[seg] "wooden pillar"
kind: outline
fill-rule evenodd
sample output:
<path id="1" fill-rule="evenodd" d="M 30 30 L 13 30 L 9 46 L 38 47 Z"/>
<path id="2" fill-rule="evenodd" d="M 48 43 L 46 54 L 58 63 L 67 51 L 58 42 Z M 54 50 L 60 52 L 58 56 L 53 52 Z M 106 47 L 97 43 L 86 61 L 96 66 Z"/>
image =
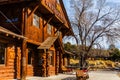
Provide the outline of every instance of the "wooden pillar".
<path id="1" fill-rule="evenodd" d="M 59 58 L 60 55 L 58 49 L 56 52 L 56 76 L 59 72 L 59 63 L 60 59 L 59 61 L 60 57 Z"/>
<path id="2" fill-rule="evenodd" d="M 46 77 L 48 77 L 49 71 L 49 63 L 48 58 L 49 56 L 47 51 L 46 50 L 45 48 L 46 60 Z"/>
<path id="3" fill-rule="evenodd" d="M 27 69 L 26 56 L 26 50 L 27 44 L 26 39 L 23 39 L 22 46 L 22 61 L 21 66 L 22 64 L 21 69 L 22 69 L 21 72 L 22 70 L 21 76 L 21 80 L 26 80 L 26 77 L 27 73 L 26 75 L 27 71 L 26 73 Z M 27 32 L 27 8 L 24 8 L 23 11 L 23 15 L 22 22 L 23 20 L 22 25 L 22 36 L 23 34 L 26 38 Z"/>
<path id="4" fill-rule="evenodd" d="M 26 61 L 26 40 L 23 40 L 22 47 L 22 71 L 21 80 L 26 80 L 26 75 L 27 71 L 26 73 L 27 69 L 26 71 L 27 66 Z"/>
<path id="5" fill-rule="evenodd" d="M 46 49 L 44 49 L 44 52 L 42 56 L 43 61 L 42 68 L 42 76 L 45 77 L 46 77 L 46 73 L 47 75 L 46 70 Z"/>
<path id="6" fill-rule="evenodd" d="M 16 69 L 17 73 L 16 71 L 17 75 L 17 79 L 20 79 L 20 75 L 21 67 L 21 61 L 20 63 L 21 59 L 21 51 L 20 47 L 17 47 L 17 59 L 16 63 L 17 61 L 16 65 L 17 64 L 16 68 L 17 70 Z"/>
<path id="7" fill-rule="evenodd" d="M 63 60 L 63 56 L 62 58 L 63 54 L 62 55 L 61 50 L 59 54 L 60 58 L 60 64 L 59 62 L 60 68 L 60 72 L 62 72 Z"/>

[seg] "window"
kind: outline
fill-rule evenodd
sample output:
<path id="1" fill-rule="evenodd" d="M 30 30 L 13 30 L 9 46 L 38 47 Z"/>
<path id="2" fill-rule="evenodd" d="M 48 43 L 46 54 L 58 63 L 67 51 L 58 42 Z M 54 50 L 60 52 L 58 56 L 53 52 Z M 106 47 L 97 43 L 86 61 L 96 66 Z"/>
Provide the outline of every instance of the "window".
<path id="1" fill-rule="evenodd" d="M 50 57 L 49 56 L 50 64 L 50 65 L 54 65 L 54 51 L 49 51 Z"/>
<path id="2" fill-rule="evenodd" d="M 52 33 L 52 26 L 49 24 L 47 24 L 47 33 L 51 35 Z"/>
<path id="3" fill-rule="evenodd" d="M 39 21 L 40 17 L 35 14 L 33 16 L 33 25 L 39 28 L 40 24 L 40 19 Z"/>
<path id="4" fill-rule="evenodd" d="M 32 49 L 28 49 L 28 63 L 29 65 L 32 64 Z"/>
<path id="5" fill-rule="evenodd" d="M 5 64 L 5 58 L 6 48 L 6 44 L 2 43 L 0 43 L 0 64 Z"/>

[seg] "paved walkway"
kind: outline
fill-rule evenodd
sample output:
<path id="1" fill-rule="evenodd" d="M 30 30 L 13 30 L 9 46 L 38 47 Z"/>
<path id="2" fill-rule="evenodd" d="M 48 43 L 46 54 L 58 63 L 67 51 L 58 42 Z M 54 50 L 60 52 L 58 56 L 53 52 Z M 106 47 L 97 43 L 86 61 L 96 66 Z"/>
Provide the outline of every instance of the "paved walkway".
<path id="1" fill-rule="evenodd" d="M 120 80 L 120 78 L 117 74 L 119 73 L 115 71 L 92 71 L 90 72 L 89 73 L 90 78 L 87 80 Z"/>
<path id="2" fill-rule="evenodd" d="M 59 74 L 59 75 L 47 77 L 27 77 L 27 80 L 76 80 L 76 75 L 74 74 Z"/>
<path id="3" fill-rule="evenodd" d="M 87 80 L 120 80 L 120 78 L 117 74 L 119 73 L 116 71 L 90 71 L 89 74 L 89 79 Z M 73 74 L 60 74 L 55 76 L 45 77 L 27 77 L 27 80 L 76 80 L 76 76 L 74 72 Z"/>

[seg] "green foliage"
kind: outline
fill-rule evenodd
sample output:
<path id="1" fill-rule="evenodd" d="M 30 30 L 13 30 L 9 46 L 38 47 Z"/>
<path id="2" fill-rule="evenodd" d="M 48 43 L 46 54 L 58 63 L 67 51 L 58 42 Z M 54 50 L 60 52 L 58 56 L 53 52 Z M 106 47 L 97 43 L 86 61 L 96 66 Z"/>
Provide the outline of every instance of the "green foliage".
<path id="1" fill-rule="evenodd" d="M 114 44 L 110 44 L 109 49 L 115 49 L 116 48 Z"/>
<path id="2" fill-rule="evenodd" d="M 77 50 L 77 46 L 75 45 L 73 45 L 69 42 L 68 42 L 64 44 L 64 49 L 68 51 L 73 52 Z"/>
<path id="3" fill-rule="evenodd" d="M 112 53 L 111 56 L 112 60 L 120 60 L 120 53 L 119 49 L 115 48 Z"/>
<path id="4" fill-rule="evenodd" d="M 70 42 L 66 42 L 68 43 L 64 44 L 64 49 L 68 51 L 71 51 L 71 43 Z"/>

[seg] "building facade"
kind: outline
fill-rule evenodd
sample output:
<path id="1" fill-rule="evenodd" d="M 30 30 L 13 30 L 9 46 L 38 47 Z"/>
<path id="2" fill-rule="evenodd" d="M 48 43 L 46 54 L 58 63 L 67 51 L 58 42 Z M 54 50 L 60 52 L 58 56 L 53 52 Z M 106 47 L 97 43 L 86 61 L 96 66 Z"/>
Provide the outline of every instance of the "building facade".
<path id="1" fill-rule="evenodd" d="M 62 71 L 61 69 L 63 69 L 60 67 L 64 66 L 63 62 L 63 58 L 64 50 L 62 44 L 62 38 L 66 35 L 71 35 L 72 31 L 70 25 L 62 0 L 12 0 L 3 0 L 1 1 L 0 2 L 0 49 L 0 79 L 6 79 L 4 80 L 11 79 L 19 79 L 23 78 L 23 79 L 27 76 L 41 76 L 45 77 L 53 75 L 56 75 Z"/>

